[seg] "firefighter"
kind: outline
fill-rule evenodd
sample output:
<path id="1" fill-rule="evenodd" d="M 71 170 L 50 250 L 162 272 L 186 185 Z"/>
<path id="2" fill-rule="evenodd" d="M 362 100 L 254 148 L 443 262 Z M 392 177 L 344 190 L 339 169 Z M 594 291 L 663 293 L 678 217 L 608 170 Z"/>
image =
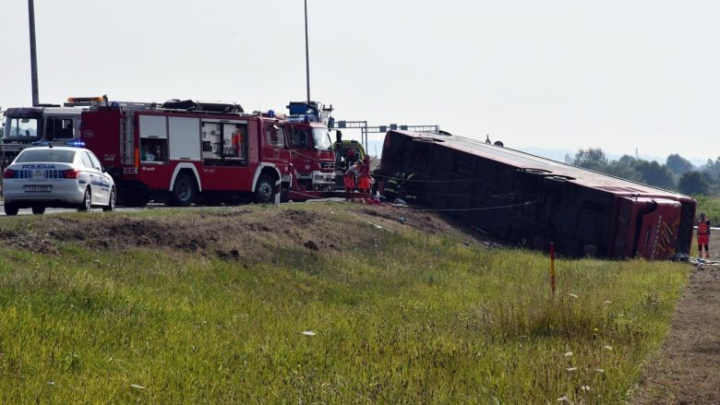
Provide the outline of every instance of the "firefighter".
<path id="1" fill-rule="evenodd" d="M 701 259 L 703 256 L 702 251 L 704 246 L 705 250 L 705 258 L 708 259 L 710 258 L 709 247 L 709 242 L 711 230 L 710 222 L 705 213 L 700 213 L 700 220 L 698 224 L 697 239 L 698 237 L 698 255 Z"/>
<path id="2" fill-rule="evenodd" d="M 349 149 L 347 152 L 345 160 L 345 169 L 348 170 L 355 164 L 358 160 L 355 149 Z"/>
<path id="3" fill-rule="evenodd" d="M 418 175 L 415 173 L 409 173 L 403 182 L 402 187 L 402 197 L 409 203 L 416 203 L 418 199 L 419 184 L 420 186 Z"/>
<path id="4" fill-rule="evenodd" d="M 400 194 L 400 190 L 401 182 L 405 176 L 403 172 L 399 172 L 393 177 L 392 177 L 386 181 L 383 189 L 383 193 L 387 201 L 391 202 L 398 198 Z"/>

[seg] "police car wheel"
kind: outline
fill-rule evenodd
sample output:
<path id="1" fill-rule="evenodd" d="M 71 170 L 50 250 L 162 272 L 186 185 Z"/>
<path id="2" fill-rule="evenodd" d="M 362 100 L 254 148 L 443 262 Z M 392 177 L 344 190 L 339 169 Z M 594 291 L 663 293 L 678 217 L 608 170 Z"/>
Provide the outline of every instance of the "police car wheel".
<path id="1" fill-rule="evenodd" d="M 111 212 L 115 210 L 116 206 L 116 191 L 113 189 L 110 194 L 108 205 L 103 207 L 103 211 L 106 212 Z"/>
<path id="2" fill-rule="evenodd" d="M 45 213 L 46 207 L 44 206 L 33 206 L 32 209 L 32 213 L 35 215 L 41 215 Z"/>
<path id="3" fill-rule="evenodd" d="M 13 204 L 7 204 L 7 202 L 4 206 L 4 210 L 6 215 L 10 216 L 14 216 L 18 214 L 19 210 L 19 208 Z"/>
<path id="4" fill-rule="evenodd" d="M 87 188 L 85 192 L 83 201 L 78 208 L 78 211 L 83 212 L 88 212 L 91 210 L 92 204 L 92 197 L 91 192 L 89 188 Z"/>

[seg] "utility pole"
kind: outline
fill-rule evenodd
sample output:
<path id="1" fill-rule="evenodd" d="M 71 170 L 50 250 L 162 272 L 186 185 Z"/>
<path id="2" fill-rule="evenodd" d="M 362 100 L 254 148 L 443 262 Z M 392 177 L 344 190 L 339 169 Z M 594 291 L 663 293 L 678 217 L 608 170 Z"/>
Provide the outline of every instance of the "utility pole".
<path id="1" fill-rule="evenodd" d="M 32 91 L 32 98 L 33 106 L 37 106 L 39 103 L 38 74 L 36 46 L 35 26 L 34 7 L 34 0 L 28 0 L 29 14 L 30 47 L 31 57 L 31 69 Z"/>
<path id="2" fill-rule="evenodd" d="M 305 31 L 306 53 L 306 69 L 307 91 L 307 102 L 309 103 L 311 102 L 310 87 L 310 71 L 309 50 L 309 46 L 308 23 L 308 17 L 307 0 L 304 0 L 305 12 Z"/>

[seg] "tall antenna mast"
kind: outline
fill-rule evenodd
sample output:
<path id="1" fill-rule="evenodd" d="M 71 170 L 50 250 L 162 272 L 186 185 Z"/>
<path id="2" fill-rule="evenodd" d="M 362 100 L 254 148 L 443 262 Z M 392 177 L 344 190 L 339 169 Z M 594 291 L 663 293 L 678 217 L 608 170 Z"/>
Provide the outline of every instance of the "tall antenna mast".
<path id="1" fill-rule="evenodd" d="M 309 50 L 309 46 L 308 23 L 308 15 L 307 0 L 304 0 L 305 12 L 305 31 L 306 53 L 306 69 L 307 91 L 307 102 L 309 103 L 311 102 L 310 85 L 310 71 Z"/>
<path id="2" fill-rule="evenodd" d="M 38 74 L 36 46 L 35 26 L 34 7 L 34 0 L 28 0 L 29 23 L 30 39 L 31 65 L 32 94 L 33 106 L 37 106 L 39 103 Z"/>

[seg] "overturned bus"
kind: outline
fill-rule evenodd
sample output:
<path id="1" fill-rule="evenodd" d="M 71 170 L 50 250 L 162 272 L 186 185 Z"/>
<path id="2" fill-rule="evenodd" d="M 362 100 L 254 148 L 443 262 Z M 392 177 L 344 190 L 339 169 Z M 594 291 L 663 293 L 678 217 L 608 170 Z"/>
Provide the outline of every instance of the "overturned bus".
<path id="1" fill-rule="evenodd" d="M 453 135 L 391 131 L 385 137 L 380 170 L 375 172 L 381 192 L 384 182 L 403 173 L 414 173 L 412 179 L 405 186 L 417 197 L 417 203 L 425 208 L 445 212 L 452 217 L 502 239 L 545 251 L 553 241 L 558 253 L 571 257 L 588 256 L 610 258 L 680 259 L 689 256 L 697 201 L 690 197 L 644 185 L 472 139 Z"/>

